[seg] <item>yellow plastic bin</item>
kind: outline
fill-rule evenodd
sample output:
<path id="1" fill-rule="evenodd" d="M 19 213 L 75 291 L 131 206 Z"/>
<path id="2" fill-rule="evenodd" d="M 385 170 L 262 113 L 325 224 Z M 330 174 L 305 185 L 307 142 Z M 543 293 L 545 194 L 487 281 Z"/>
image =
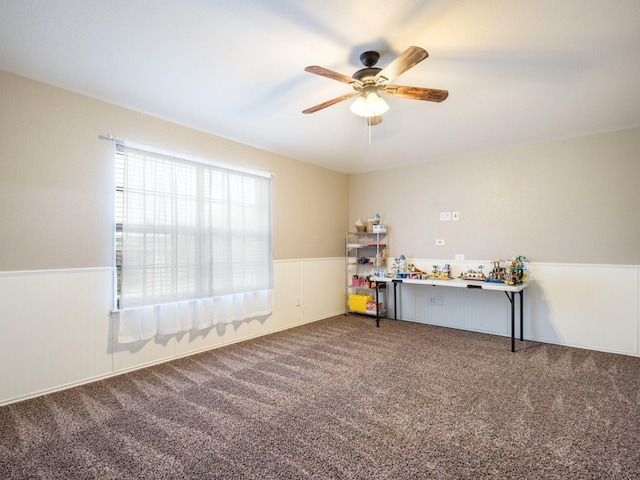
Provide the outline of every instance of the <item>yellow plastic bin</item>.
<path id="1" fill-rule="evenodd" d="M 372 297 L 367 295 L 351 294 L 349 297 L 349 309 L 353 311 L 366 312 L 367 308 L 367 301 L 373 301 Z"/>

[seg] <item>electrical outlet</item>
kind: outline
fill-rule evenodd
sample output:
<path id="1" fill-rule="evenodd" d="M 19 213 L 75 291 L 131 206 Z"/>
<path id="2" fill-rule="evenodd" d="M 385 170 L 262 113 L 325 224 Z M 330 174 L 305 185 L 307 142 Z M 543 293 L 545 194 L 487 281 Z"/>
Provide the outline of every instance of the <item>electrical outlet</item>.
<path id="1" fill-rule="evenodd" d="M 458 221 L 459 219 L 459 212 L 453 212 L 452 215 L 452 220 L 454 221 Z"/>
<path id="2" fill-rule="evenodd" d="M 455 260 L 458 261 L 463 261 L 464 259 L 464 254 L 455 254 Z"/>
<path id="3" fill-rule="evenodd" d="M 435 296 L 431 296 L 428 301 L 429 305 L 435 305 L 436 301 Z"/>
<path id="4" fill-rule="evenodd" d="M 445 244 L 445 240 L 443 239 L 437 239 L 436 238 L 435 243 L 437 246 L 441 246 Z"/>

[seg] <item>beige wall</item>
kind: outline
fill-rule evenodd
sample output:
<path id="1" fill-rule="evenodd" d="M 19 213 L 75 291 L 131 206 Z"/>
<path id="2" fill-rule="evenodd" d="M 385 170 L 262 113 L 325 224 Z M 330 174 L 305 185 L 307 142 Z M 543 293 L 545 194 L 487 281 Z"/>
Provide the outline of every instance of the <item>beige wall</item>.
<path id="1" fill-rule="evenodd" d="M 0 244 L 0 271 L 95 267 L 112 266 L 113 178 L 114 174 L 113 143 L 98 139 L 98 135 L 108 135 L 181 153 L 249 167 L 274 173 L 274 259 L 337 257 L 343 255 L 343 235 L 347 228 L 348 176 L 240 144 L 4 72 L 0 73 Z"/>
<path id="2" fill-rule="evenodd" d="M 465 254 L 465 260 L 502 258 L 523 255 L 536 262 L 592 263 L 597 264 L 640 264 L 640 141 L 640 128 L 571 139 L 454 160 L 398 168 L 350 177 L 349 226 L 359 219 L 379 213 L 390 227 L 390 254 L 416 258 L 453 259 L 456 254 Z M 458 222 L 439 222 L 439 212 L 455 212 L 461 214 Z M 435 246 L 435 239 L 445 239 L 445 246 Z"/>
<path id="3" fill-rule="evenodd" d="M 170 150 L 274 172 L 274 254 L 276 259 L 337 257 L 343 255 L 343 232 L 357 220 L 379 212 L 391 229 L 391 254 L 413 257 L 451 259 L 460 252 L 467 259 L 487 259 L 522 254 L 538 262 L 640 264 L 640 222 L 635 211 L 640 203 L 640 128 L 583 137 L 482 155 L 358 175 L 351 177 L 230 141 L 0 71 L 0 265 L 0 271 L 111 266 L 111 244 L 113 184 L 113 143 L 97 139 L 105 134 Z M 459 222 L 439 222 L 439 212 L 460 211 Z M 443 247 L 434 246 L 436 238 L 446 239 Z"/>

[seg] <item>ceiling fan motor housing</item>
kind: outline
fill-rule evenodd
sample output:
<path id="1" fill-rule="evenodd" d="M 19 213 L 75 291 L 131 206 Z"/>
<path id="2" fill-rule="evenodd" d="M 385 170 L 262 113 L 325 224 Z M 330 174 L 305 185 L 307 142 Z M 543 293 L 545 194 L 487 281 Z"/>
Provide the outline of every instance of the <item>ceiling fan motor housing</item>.
<path id="1" fill-rule="evenodd" d="M 359 70 L 352 75 L 352 77 L 358 80 L 365 81 L 362 79 L 369 77 L 374 77 L 383 69 L 372 67 L 368 67 L 363 69 Z"/>
<path id="2" fill-rule="evenodd" d="M 359 70 L 352 75 L 352 77 L 358 80 L 362 81 L 368 77 L 375 77 L 382 69 L 373 67 L 378 61 L 380 57 L 380 53 L 373 51 L 366 51 L 360 55 L 360 59 L 365 68 Z"/>

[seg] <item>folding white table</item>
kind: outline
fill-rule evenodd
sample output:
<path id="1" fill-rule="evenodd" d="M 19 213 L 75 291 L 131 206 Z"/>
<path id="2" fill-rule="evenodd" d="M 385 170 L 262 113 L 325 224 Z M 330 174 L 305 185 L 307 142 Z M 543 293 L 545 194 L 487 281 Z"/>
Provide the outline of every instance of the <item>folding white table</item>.
<path id="1" fill-rule="evenodd" d="M 528 285 L 528 282 L 524 282 L 518 285 L 507 285 L 503 283 L 498 283 L 458 279 L 442 280 L 438 279 L 421 279 L 378 277 L 373 277 L 370 279 L 376 282 L 376 298 L 381 287 L 386 288 L 389 283 L 393 283 L 394 313 L 394 319 L 397 320 L 397 295 L 396 290 L 398 284 L 412 284 L 428 286 L 438 286 L 454 288 L 480 289 L 494 291 L 503 291 L 506 295 L 511 304 L 511 351 L 515 353 L 515 293 L 519 295 L 520 340 L 523 341 L 523 294 Z M 376 313 L 376 326 L 379 327 L 379 317 Z"/>

